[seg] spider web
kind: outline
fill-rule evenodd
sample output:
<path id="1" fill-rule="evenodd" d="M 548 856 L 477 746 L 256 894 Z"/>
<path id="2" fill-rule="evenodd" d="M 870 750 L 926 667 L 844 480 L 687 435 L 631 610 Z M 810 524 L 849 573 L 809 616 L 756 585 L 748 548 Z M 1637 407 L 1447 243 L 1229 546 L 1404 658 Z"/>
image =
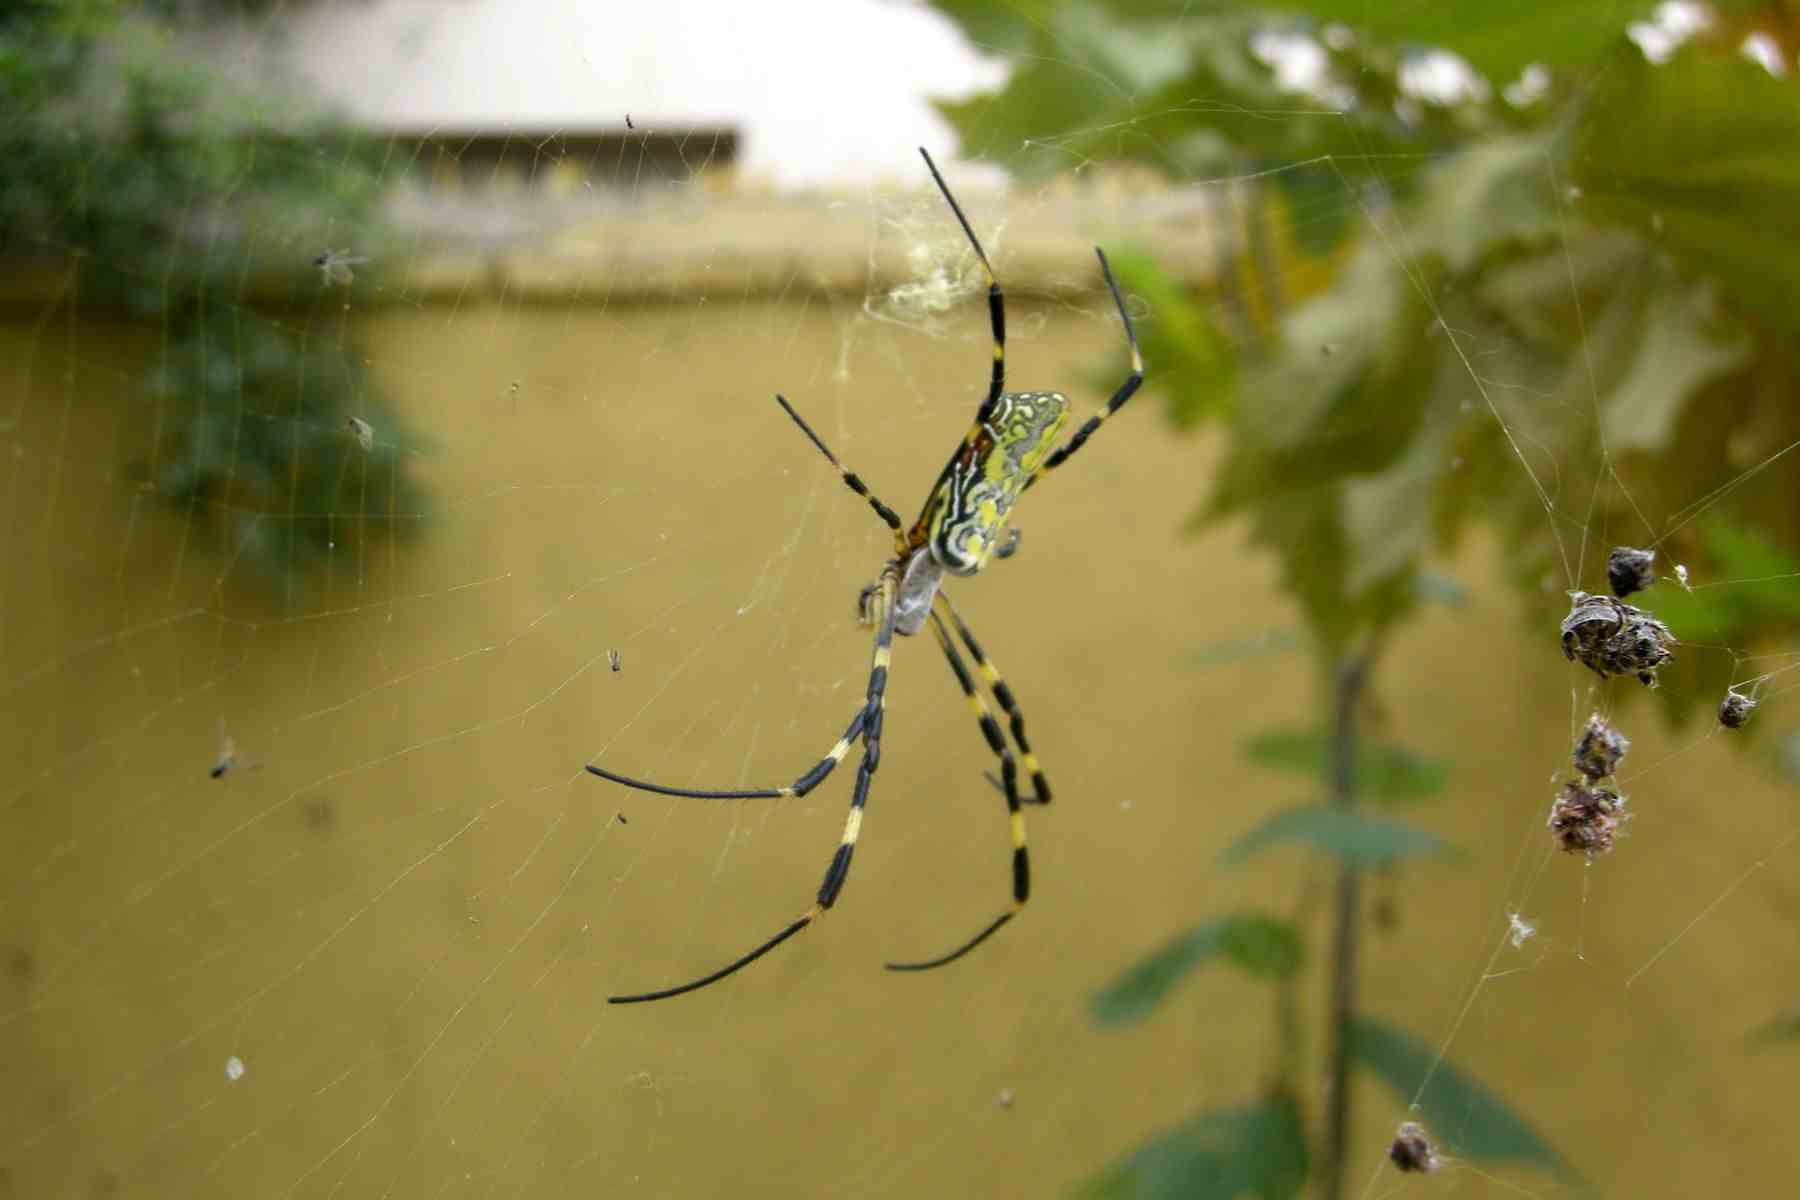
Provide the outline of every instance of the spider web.
<path id="1" fill-rule="evenodd" d="M 158 340 L 54 285 L 1 318 L 7 576 L 0 590 L 0 665 L 11 779 L 0 791 L 0 1060 L 16 1082 L 0 1112 L 0 1194 L 516 1196 L 590 1193 L 1007 1194 L 1061 1190 L 1195 1109 L 1244 1099 L 1256 1047 L 1275 1037 L 1251 984 L 1208 974 L 1138 1033 L 1096 1031 L 1085 1010 L 1092 989 L 1200 915 L 1299 896 L 1307 868 L 1285 858 L 1233 873 L 1209 865 L 1277 799 L 1236 747 L 1315 703 L 1304 656 L 1272 653 L 1299 625 L 1270 564 L 1234 527 L 1183 534 L 1221 444 L 1170 435 L 1149 391 L 1021 509 L 1022 552 L 953 594 L 1020 699 L 1059 801 L 1030 815 L 1036 890 L 1028 913 L 955 969 L 898 978 L 878 964 L 947 950 L 1005 903 L 1010 845 L 982 741 L 933 647 L 897 645 L 882 757 L 851 881 L 829 917 L 728 984 L 670 1004 L 611 1010 L 603 997 L 683 981 L 727 961 L 805 909 L 842 830 L 849 770 L 800 801 L 688 802 L 618 789 L 583 772 L 589 761 L 679 787 L 782 786 L 818 759 L 861 700 L 870 652 L 853 601 L 889 553 L 889 538 L 772 404 L 780 390 L 881 497 L 910 516 L 984 390 L 989 342 L 978 277 L 958 232 L 903 140 L 877 156 L 895 187 L 800 191 L 758 215 L 753 187 L 715 196 L 702 152 L 672 185 L 628 175 L 618 213 L 449 254 L 425 237 L 392 236 L 346 288 L 317 280 L 273 316 L 248 278 L 213 304 L 353 351 L 405 422 L 370 432 L 416 479 L 429 503 L 372 502 L 352 457 L 324 565 L 284 596 L 253 569 L 244 546 L 207 550 L 202 533 L 222 516 L 280 528 L 315 512 L 236 514 L 229 493 L 171 512 L 131 472 L 162 417 L 138 387 Z M 1399 877 L 1400 934 L 1368 942 L 1360 987 L 1366 1009 L 1412 1028 L 1527 1114 L 1590 1178 L 1649 1195 L 1675 1175 L 1756 1185 L 1783 1168 L 1774 1062 L 1741 1059 L 1732 1040 L 1792 999 L 1777 962 L 1799 829 L 1781 791 L 1710 727 L 1668 731 L 1639 703 L 1615 712 L 1636 743 L 1622 778 L 1638 817 L 1618 852 L 1590 868 L 1549 850 L 1543 815 L 1579 726 L 1618 693 L 1576 681 L 1542 630 L 1522 629 L 1500 549 L 1479 538 L 1451 564 L 1469 599 L 1412 624 L 1380 677 L 1389 731 L 1455 759 L 1458 800 L 1424 819 L 1469 857 Z M 1099 184 L 1099 200 L 992 189 L 977 163 L 949 173 L 1002 275 L 1037 279 L 1009 294 L 1011 386 L 1064 388 L 1089 413 L 1124 375 L 1123 341 L 1089 254 L 1145 220 L 1134 177 Z M 1467 397 L 1512 435 L 1569 569 L 1554 585 L 1599 588 L 1593 565 L 1620 532 L 1588 519 L 1588 496 L 1619 485 L 1609 462 L 1545 460 L 1515 402 L 1492 389 L 1468 345 Z M 557 276 L 619 228 L 688 265 L 661 297 L 611 271 Z M 1395 1185 L 1377 1166 L 1406 1102 L 1359 1083 L 1355 1163 L 1377 1196 Z M 1793 657 L 1712 648 L 1764 683 L 1759 720 L 1782 723 Z M 1453 1163 L 1446 1180 L 1470 1194 L 1561 1193 L 1567 1185 Z M 577 45 L 542 40 L 515 51 L 572 79 L 596 69 Z M 1349 188 L 1317 196 L 1295 222 L 1373 221 Z M 1243 178 L 1176 180 L 1197 210 L 1258 183 Z M 111 255 L 90 268 L 164 290 L 156 264 Z M 1709 492 L 1642 514 L 1657 535 L 1715 501 Z M 451 75 L 469 70 L 451 41 L 422 38 L 419 61 Z M 411 143 L 393 138 L 382 179 L 404 188 Z M 282 40 L 286 12 L 242 31 L 258 50 Z M 851 286 L 820 285 L 816 262 L 852 262 Z M 1746 466 L 1742 485 L 1800 462 L 1778 454 Z M 273 148 L 266 170 L 303 168 L 305 150 Z M 294 422 L 292 411 L 245 406 L 243 421 Z"/>

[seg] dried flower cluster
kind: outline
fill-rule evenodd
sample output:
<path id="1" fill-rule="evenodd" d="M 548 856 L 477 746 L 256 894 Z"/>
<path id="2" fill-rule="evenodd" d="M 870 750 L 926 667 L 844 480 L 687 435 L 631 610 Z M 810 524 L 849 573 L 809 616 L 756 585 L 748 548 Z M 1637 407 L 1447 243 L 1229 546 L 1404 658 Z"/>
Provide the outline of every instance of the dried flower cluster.
<path id="1" fill-rule="evenodd" d="M 1607 564 L 1608 576 L 1614 595 L 1621 599 L 1633 593 L 1650 587 L 1655 581 L 1654 565 L 1655 551 L 1618 546 L 1611 551 Z"/>
<path id="2" fill-rule="evenodd" d="M 1440 1167 L 1440 1161 L 1422 1126 L 1414 1122 L 1407 1122 L 1401 1125 L 1389 1150 L 1389 1158 L 1401 1172 L 1434 1172 Z"/>
<path id="3" fill-rule="evenodd" d="M 1612 849 L 1617 828 L 1626 818 L 1624 797 L 1614 788 L 1601 786 L 1599 782 L 1613 775 L 1630 746 L 1630 740 L 1597 714 L 1591 715 L 1573 750 L 1572 764 L 1581 777 L 1567 782 L 1554 800 L 1547 823 L 1559 847 L 1568 853 L 1585 853 L 1590 860 Z"/>
<path id="4" fill-rule="evenodd" d="M 1589 779 L 1597 781 L 1615 773 L 1618 764 L 1630 747 L 1631 741 L 1596 713 L 1591 715 L 1583 733 L 1573 749 L 1573 764 L 1576 770 Z"/>
<path id="5" fill-rule="evenodd" d="M 1571 609 L 1561 625 L 1562 648 L 1569 661 L 1580 661 L 1605 679 L 1613 675 L 1634 675 L 1647 687 L 1657 686 L 1655 671 L 1673 657 L 1674 636 L 1667 626 L 1645 611 L 1612 597 L 1571 591 Z"/>
<path id="6" fill-rule="evenodd" d="M 1628 817 L 1624 812 L 1625 798 L 1612 788 L 1588 785 L 1572 779 L 1561 790 L 1552 805 L 1547 824 L 1558 844 L 1565 852 L 1586 854 L 1590 861 L 1612 849 L 1617 828 Z"/>

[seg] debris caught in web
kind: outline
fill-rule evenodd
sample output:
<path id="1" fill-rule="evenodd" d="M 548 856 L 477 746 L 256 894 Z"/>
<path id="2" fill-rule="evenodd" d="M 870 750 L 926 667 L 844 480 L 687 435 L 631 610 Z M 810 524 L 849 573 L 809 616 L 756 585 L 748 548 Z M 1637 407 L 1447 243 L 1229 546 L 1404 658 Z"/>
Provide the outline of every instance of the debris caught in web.
<path id="1" fill-rule="evenodd" d="M 1649 613 L 1612 597 L 1572 590 L 1570 611 L 1561 624 L 1561 642 L 1566 659 L 1583 663 L 1603 678 L 1615 675 L 1635 675 L 1646 687 L 1657 687 L 1656 670 L 1674 657 L 1670 647 L 1676 640 L 1667 626 Z"/>
<path id="2" fill-rule="evenodd" d="M 1683 564 L 1677 564 L 1674 569 L 1675 580 L 1684 590 L 1691 593 L 1693 589 L 1689 581 L 1689 575 L 1688 568 Z"/>
<path id="3" fill-rule="evenodd" d="M 1630 748 L 1631 741 L 1596 713 L 1591 715 L 1584 730 L 1573 750 L 1573 764 L 1577 771 L 1591 780 L 1597 781 L 1615 773 L 1618 764 Z"/>
<path id="4" fill-rule="evenodd" d="M 234 1055 L 228 1058 L 225 1068 L 225 1075 L 229 1081 L 235 1082 L 243 1078 L 246 1072 L 245 1066 L 241 1059 Z"/>
<path id="5" fill-rule="evenodd" d="M 1621 599 L 1633 593 L 1650 587 L 1656 580 L 1654 569 L 1655 551 L 1616 546 L 1610 553 L 1607 566 L 1608 576 L 1614 596 Z"/>
<path id="6" fill-rule="evenodd" d="M 1624 797 L 1611 788 L 1586 785 L 1573 780 L 1564 785 L 1553 803 L 1547 823 L 1561 849 L 1569 853 L 1585 853 L 1589 861 L 1612 850 L 1617 828 L 1627 817 L 1623 810 L 1626 802 Z"/>
<path id="7" fill-rule="evenodd" d="M 353 415 L 347 418 L 347 427 L 365 452 L 373 451 L 374 443 L 374 429 L 370 423 Z"/>
<path id="8" fill-rule="evenodd" d="M 1515 949 L 1522 948 L 1525 942 L 1536 934 L 1536 927 L 1519 913 L 1515 911 L 1508 914 L 1509 930 L 1509 940 Z"/>
<path id="9" fill-rule="evenodd" d="M 234 739 L 221 728 L 218 755 L 214 764 L 209 773 L 211 778 L 218 779 L 222 777 L 237 763 L 237 749 Z"/>
<path id="10" fill-rule="evenodd" d="M 367 256 L 352 256 L 349 250 L 328 250 L 312 259 L 312 265 L 319 269 L 326 285 L 336 284 L 347 286 L 354 280 L 353 266 L 368 262 Z"/>
<path id="11" fill-rule="evenodd" d="M 621 652 L 617 649 L 610 649 L 608 652 L 608 660 L 611 672 L 617 673 L 622 670 L 622 659 Z"/>
<path id="12" fill-rule="evenodd" d="M 1415 1122 L 1406 1122 L 1401 1125 L 1389 1149 L 1389 1158 L 1401 1172 L 1434 1172 L 1440 1167 L 1440 1161 L 1423 1127 Z"/>
<path id="13" fill-rule="evenodd" d="M 1740 729 L 1747 723 L 1751 714 L 1758 706 L 1760 702 L 1751 696 L 1739 692 L 1729 688 L 1727 694 L 1721 702 L 1718 711 L 1718 720 L 1720 725 L 1728 729 Z"/>

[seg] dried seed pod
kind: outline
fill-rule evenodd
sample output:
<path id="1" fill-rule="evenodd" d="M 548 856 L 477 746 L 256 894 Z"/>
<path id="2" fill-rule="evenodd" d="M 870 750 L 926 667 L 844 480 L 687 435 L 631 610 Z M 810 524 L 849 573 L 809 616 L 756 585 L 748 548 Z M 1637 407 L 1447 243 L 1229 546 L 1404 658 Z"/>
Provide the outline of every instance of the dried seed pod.
<path id="1" fill-rule="evenodd" d="M 1440 1161 L 1422 1126 L 1415 1122 L 1406 1122 L 1401 1125 L 1389 1149 L 1389 1158 L 1401 1172 L 1434 1172 L 1440 1167 Z"/>
<path id="2" fill-rule="evenodd" d="M 1654 570 L 1655 551 L 1616 546 L 1610 553 L 1607 566 L 1608 576 L 1614 595 L 1621 599 L 1633 593 L 1647 588 L 1653 584 L 1656 578 Z"/>
<path id="3" fill-rule="evenodd" d="M 1634 675 L 1647 687 L 1657 686 L 1655 671 L 1673 657 L 1674 636 L 1667 626 L 1645 611 L 1608 596 L 1571 591 L 1571 610 L 1560 626 L 1564 655 L 1571 661 L 1580 661 L 1605 679 L 1613 675 Z"/>
<path id="4" fill-rule="evenodd" d="M 1729 688 L 1727 694 L 1719 706 L 1718 719 L 1721 726 L 1730 729 L 1741 729 L 1748 721 L 1752 712 L 1759 704 L 1758 700 Z"/>
<path id="5" fill-rule="evenodd" d="M 1584 731 L 1574 748 L 1573 764 L 1577 770 L 1591 780 L 1598 780 L 1614 774 L 1618 764 L 1630 748 L 1631 741 L 1596 713 L 1591 715 Z"/>
<path id="6" fill-rule="evenodd" d="M 1624 812 L 1625 798 L 1613 789 L 1601 787 L 1588 787 L 1579 781 L 1569 781 L 1561 790 L 1553 803 L 1547 823 L 1561 849 L 1570 853 L 1584 852 L 1590 861 L 1612 848 L 1617 827 L 1627 818 Z"/>

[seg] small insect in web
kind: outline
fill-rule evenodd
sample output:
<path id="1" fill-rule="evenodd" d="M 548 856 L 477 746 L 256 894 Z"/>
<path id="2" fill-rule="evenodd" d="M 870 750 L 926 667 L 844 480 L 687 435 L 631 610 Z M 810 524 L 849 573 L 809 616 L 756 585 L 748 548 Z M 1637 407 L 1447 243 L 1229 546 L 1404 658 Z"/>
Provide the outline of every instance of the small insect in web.
<path id="1" fill-rule="evenodd" d="M 1727 729 L 1740 729 L 1747 724 L 1753 711 L 1758 707 L 1760 702 L 1751 695 L 1738 692 L 1735 687 L 1729 689 L 1718 709 L 1718 720 L 1720 725 Z"/>
<path id="2" fill-rule="evenodd" d="M 220 779 L 233 769 L 252 770 L 259 768 L 261 764 L 256 762 L 245 762 L 240 765 L 239 752 L 234 739 L 226 732 L 223 720 L 218 725 L 219 750 L 215 763 L 208 773 L 212 779 Z"/>
<path id="3" fill-rule="evenodd" d="M 312 259 L 312 265 L 320 270 L 324 283 L 328 286 L 332 284 L 347 286 L 353 282 L 354 274 L 352 267 L 369 262 L 368 256 L 353 256 L 347 248 L 343 250 L 328 250 Z"/>
<path id="4" fill-rule="evenodd" d="M 1521 949 L 1528 940 L 1537 933 L 1536 926 L 1516 911 L 1508 914 L 1508 938 L 1514 949 Z"/>
<path id="5" fill-rule="evenodd" d="M 786 787 L 701 791 L 647 782 L 589 764 L 588 772 L 628 787 L 678 797 L 737 799 L 802 797 L 820 785 L 860 739 L 862 750 L 843 833 L 811 906 L 783 929 L 723 967 L 689 982 L 650 992 L 608 997 L 613 1004 L 662 1000 L 706 987 L 740 970 L 806 928 L 836 903 L 847 879 L 880 753 L 893 639 L 930 629 L 999 766 L 1011 837 L 1011 903 L 1002 913 L 954 949 L 931 959 L 886 964 L 893 971 L 921 971 L 949 965 L 977 947 L 1023 910 L 1031 890 L 1023 805 L 1050 803 L 1050 787 L 1026 737 L 1023 714 L 1010 689 L 944 591 L 946 576 L 970 577 L 1017 548 L 1016 539 L 1003 538 L 1013 507 L 1022 494 L 1080 450 L 1102 423 L 1124 406 L 1144 380 L 1144 365 L 1131 317 L 1103 251 L 1095 248 L 1102 277 L 1118 312 L 1130 355 L 1131 371 L 1104 406 L 1058 445 L 1057 440 L 1070 416 L 1069 402 L 1062 393 L 1005 391 L 1005 312 L 1002 288 L 984 249 L 928 153 L 921 149 L 927 168 L 966 237 L 986 279 L 993 346 L 991 376 L 973 420 L 941 471 L 910 528 L 839 460 L 782 395 L 775 398 L 786 415 L 894 535 L 894 553 L 873 584 L 863 589 L 857 610 L 875 630 L 865 698 L 827 755 Z M 977 685 L 958 640 L 1008 722 L 1012 746 Z M 1031 782 L 1030 793 L 1019 792 L 1021 766 Z"/>
<path id="6" fill-rule="evenodd" d="M 348 416 L 347 421 L 347 426 L 364 452 L 369 452 L 373 450 L 375 439 L 374 429 L 370 423 L 356 416 Z"/>
<path id="7" fill-rule="evenodd" d="M 1414 1121 L 1401 1124 L 1389 1149 L 1389 1159 L 1401 1172 L 1434 1172 L 1440 1168 L 1441 1163 L 1423 1127 Z"/>
<path id="8" fill-rule="evenodd" d="M 619 673 L 622 669 L 622 661 L 621 652 L 615 648 L 608 651 L 608 659 L 610 670 L 614 673 Z"/>

